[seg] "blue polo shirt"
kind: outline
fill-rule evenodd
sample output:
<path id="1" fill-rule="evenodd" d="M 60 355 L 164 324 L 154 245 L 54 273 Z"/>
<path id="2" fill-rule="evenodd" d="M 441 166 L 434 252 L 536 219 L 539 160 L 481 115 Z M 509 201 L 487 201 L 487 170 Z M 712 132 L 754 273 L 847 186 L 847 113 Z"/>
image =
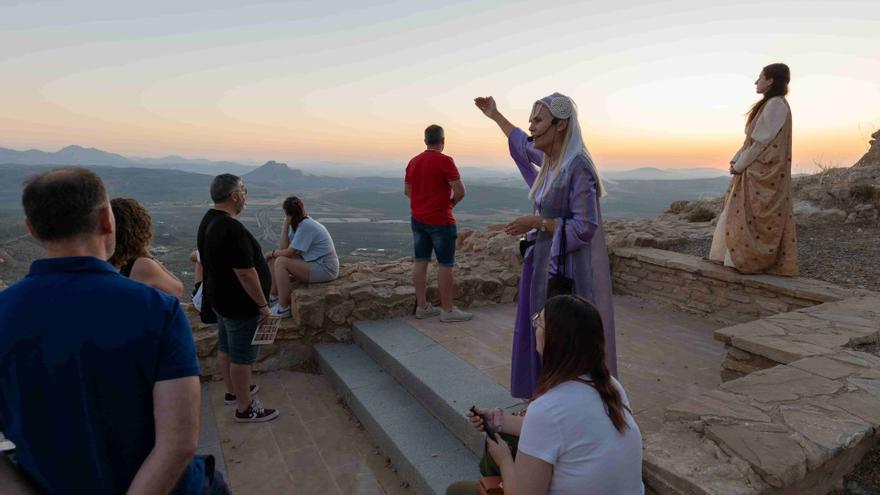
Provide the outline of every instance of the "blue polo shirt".
<path id="1" fill-rule="evenodd" d="M 0 293 L 0 429 L 16 446 L 16 459 L 23 470 L 50 493 L 87 492 L 101 494 L 124 493 L 155 444 L 152 387 L 158 381 L 199 375 L 199 368 L 190 327 L 177 299 L 119 274 L 110 264 L 90 256 L 36 260 L 25 278 Z M 175 494 L 201 494 L 204 480 L 204 461 L 189 464 Z"/>

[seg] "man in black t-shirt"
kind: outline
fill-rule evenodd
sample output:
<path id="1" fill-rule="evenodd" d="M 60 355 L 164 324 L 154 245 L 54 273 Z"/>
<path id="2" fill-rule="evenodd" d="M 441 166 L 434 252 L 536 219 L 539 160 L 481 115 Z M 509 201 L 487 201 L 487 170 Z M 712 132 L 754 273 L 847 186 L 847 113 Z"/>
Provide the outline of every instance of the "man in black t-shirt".
<path id="1" fill-rule="evenodd" d="M 258 326 L 266 321 L 270 314 L 267 299 L 271 285 L 271 275 L 258 242 L 235 217 L 245 208 L 247 191 L 241 179 L 233 174 L 221 174 L 214 178 L 210 193 L 215 206 L 205 214 L 199 227 L 197 245 L 203 268 L 203 292 L 211 302 L 218 319 L 218 361 L 226 386 L 225 404 L 236 404 L 234 420 L 238 422 L 260 422 L 272 420 L 280 414 L 277 410 L 264 408 L 258 400 L 251 397 L 260 389 L 251 383 L 252 368 L 260 347 L 250 344 Z"/>

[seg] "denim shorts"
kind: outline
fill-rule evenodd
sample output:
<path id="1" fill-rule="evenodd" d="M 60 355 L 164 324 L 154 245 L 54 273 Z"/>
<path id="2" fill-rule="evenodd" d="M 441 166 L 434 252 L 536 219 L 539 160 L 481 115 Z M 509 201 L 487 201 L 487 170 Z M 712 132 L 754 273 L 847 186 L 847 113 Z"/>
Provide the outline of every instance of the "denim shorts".
<path id="1" fill-rule="evenodd" d="M 430 225 L 424 224 L 411 218 L 411 226 L 413 234 L 414 257 L 415 261 L 431 261 L 432 250 L 436 255 L 438 265 L 445 267 L 452 267 L 454 262 L 457 234 L 456 224 L 438 225 Z"/>
<path id="2" fill-rule="evenodd" d="M 217 313 L 218 339 L 218 348 L 220 352 L 227 353 L 231 362 L 235 364 L 248 365 L 256 362 L 259 352 L 259 346 L 251 344 L 259 322 L 259 316 L 245 319 L 228 319 Z"/>

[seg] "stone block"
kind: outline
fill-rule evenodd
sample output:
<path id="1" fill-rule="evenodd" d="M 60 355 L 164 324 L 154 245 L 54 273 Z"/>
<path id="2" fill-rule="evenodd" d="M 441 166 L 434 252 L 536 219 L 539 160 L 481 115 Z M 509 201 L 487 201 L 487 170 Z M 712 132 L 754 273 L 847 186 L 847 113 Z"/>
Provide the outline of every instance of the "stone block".
<path id="1" fill-rule="evenodd" d="M 880 397 L 876 397 L 862 391 L 854 391 L 841 394 L 829 400 L 830 404 L 846 411 L 851 414 L 864 420 L 876 428 L 880 428 Z"/>
<path id="2" fill-rule="evenodd" d="M 514 302 L 517 300 L 518 290 L 516 287 L 506 287 L 502 293 L 501 302 L 502 304 L 507 303 Z"/>
<path id="3" fill-rule="evenodd" d="M 762 356 L 754 355 L 746 353 L 749 357 L 746 359 L 734 358 L 728 353 L 722 363 L 722 371 L 726 370 L 736 372 L 732 375 L 728 374 L 726 378 L 724 373 L 722 373 L 722 381 L 727 381 L 759 371 L 777 366 L 780 363 L 768 359 Z"/>
<path id="4" fill-rule="evenodd" d="M 731 288 L 726 290 L 717 290 L 713 291 L 716 296 L 721 298 L 722 297 L 729 300 L 739 302 L 745 304 L 751 304 L 755 301 L 753 297 L 745 293 L 735 289 Z"/>
<path id="5" fill-rule="evenodd" d="M 705 495 L 715 494 L 734 495 L 757 495 L 766 493 L 770 488 L 748 463 L 737 457 L 726 454 L 712 441 L 701 436 L 684 426 L 677 424 L 666 424 L 661 430 L 645 435 L 643 443 L 643 475 L 646 485 L 658 494 Z"/>
<path id="6" fill-rule="evenodd" d="M 703 394 L 674 404 L 666 408 L 665 417 L 669 420 L 687 421 L 698 420 L 710 422 L 715 419 L 748 421 L 749 422 L 771 422 L 771 418 L 755 407 L 748 405 L 746 398 L 718 390 L 714 390 Z"/>
<path id="7" fill-rule="evenodd" d="M 861 419 L 856 417 L 841 409 L 826 405 L 818 401 L 806 401 L 806 403 L 781 406 L 779 410 L 784 422 L 795 432 L 813 445 L 806 445 L 802 444 L 807 455 L 808 468 L 813 470 L 832 459 L 842 451 L 851 447 L 862 440 L 866 436 L 873 433 L 873 427 Z"/>
<path id="8" fill-rule="evenodd" d="M 880 368 L 880 356 L 876 356 L 868 353 L 851 350 L 844 350 L 829 357 L 832 359 L 864 368 Z"/>
<path id="9" fill-rule="evenodd" d="M 811 373 L 826 378 L 834 380 L 844 378 L 864 369 L 863 367 L 843 361 L 824 356 L 814 357 L 799 360 L 791 363 L 791 366 Z"/>
<path id="10" fill-rule="evenodd" d="M 734 338 L 741 338 L 757 336 L 785 336 L 785 331 L 780 326 L 766 319 L 762 319 L 746 323 L 723 328 L 719 329 L 714 332 L 715 339 L 726 343 L 731 344 Z"/>
<path id="11" fill-rule="evenodd" d="M 335 324 L 340 325 L 344 324 L 349 316 L 350 316 L 355 306 L 355 302 L 350 299 L 346 299 L 337 303 L 327 305 L 325 314 L 328 320 Z"/>
<path id="12" fill-rule="evenodd" d="M 773 315 L 790 311 L 792 309 L 790 305 L 777 299 L 773 300 L 769 300 L 761 296 L 756 296 L 754 300 L 755 304 L 761 309 L 761 313 L 765 315 Z"/>
<path id="13" fill-rule="evenodd" d="M 782 488 L 797 482 L 806 475 L 806 454 L 798 443 L 792 437 L 790 431 L 780 425 L 755 424 L 747 425 L 743 424 L 723 425 L 718 424 L 706 427 L 706 436 L 716 442 L 727 453 L 738 457 L 749 463 L 753 469 L 761 475 L 765 482 L 776 488 Z"/>
<path id="14" fill-rule="evenodd" d="M 761 356 L 778 363 L 787 364 L 807 357 L 834 353 L 834 348 L 823 347 L 806 342 L 798 342 L 790 336 L 748 336 L 744 337 L 733 337 L 731 345 L 750 353 Z"/>
<path id="15" fill-rule="evenodd" d="M 747 396 L 757 401 L 766 403 L 792 401 L 800 398 L 834 394 L 843 387 L 842 383 L 829 380 L 795 368 L 781 365 L 773 368 L 753 373 L 745 377 L 721 384 L 721 388 L 729 392 Z"/>

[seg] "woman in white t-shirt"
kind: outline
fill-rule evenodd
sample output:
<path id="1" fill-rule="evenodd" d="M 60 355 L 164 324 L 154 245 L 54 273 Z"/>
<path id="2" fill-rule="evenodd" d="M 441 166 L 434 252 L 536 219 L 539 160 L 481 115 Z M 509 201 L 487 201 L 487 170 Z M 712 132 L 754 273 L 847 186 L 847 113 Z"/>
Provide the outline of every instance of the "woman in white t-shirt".
<path id="1" fill-rule="evenodd" d="M 480 416 L 467 413 L 473 425 L 482 432 L 482 415 L 499 432 L 520 437 L 515 460 L 507 443 L 497 435 L 486 442 L 489 453 L 500 469 L 505 495 L 535 494 L 572 495 L 640 495 L 645 492 L 641 477 L 642 445 L 640 431 L 630 411 L 627 397 L 619 382 L 611 376 L 606 365 L 603 325 L 598 310 L 583 298 L 565 295 L 549 299 L 542 313 L 533 318 L 537 348 L 542 358 L 542 367 L 537 390 L 525 417 L 506 414 L 499 409 L 475 409 Z M 447 495 L 478 494 L 475 483 L 461 482 L 448 487 Z"/>

